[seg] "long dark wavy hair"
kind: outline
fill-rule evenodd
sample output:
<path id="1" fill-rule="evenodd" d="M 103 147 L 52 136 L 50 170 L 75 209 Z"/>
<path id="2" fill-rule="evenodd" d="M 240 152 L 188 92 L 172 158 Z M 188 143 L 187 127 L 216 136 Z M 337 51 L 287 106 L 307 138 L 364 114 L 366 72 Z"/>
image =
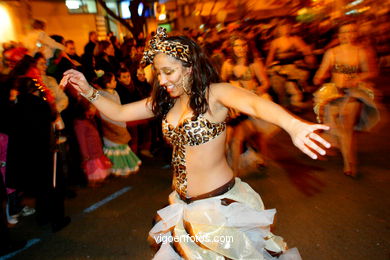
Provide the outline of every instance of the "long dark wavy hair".
<path id="1" fill-rule="evenodd" d="M 192 40 L 184 36 L 173 36 L 167 38 L 168 41 L 174 41 L 189 46 L 191 60 L 188 62 L 181 61 L 182 65 L 188 68 L 192 66 L 192 70 L 190 78 L 191 89 L 189 104 L 195 116 L 206 113 L 209 107 L 208 100 L 208 91 L 210 84 L 220 82 L 220 79 L 218 74 L 209 60 L 198 45 Z M 151 103 L 153 112 L 157 117 L 161 118 L 165 116 L 174 104 L 174 100 L 165 89 L 160 86 L 158 80 L 154 80 L 154 84 Z"/>
<path id="2" fill-rule="evenodd" d="M 246 64 L 244 65 L 248 65 L 254 63 L 255 57 L 254 49 L 251 45 L 249 41 L 243 36 L 239 34 L 234 34 L 236 35 L 232 35 L 229 39 L 229 56 L 231 60 L 233 65 L 236 65 L 238 61 L 238 57 L 234 54 L 234 47 L 235 41 L 240 40 L 246 42 L 248 50 L 247 52 L 246 59 Z"/>

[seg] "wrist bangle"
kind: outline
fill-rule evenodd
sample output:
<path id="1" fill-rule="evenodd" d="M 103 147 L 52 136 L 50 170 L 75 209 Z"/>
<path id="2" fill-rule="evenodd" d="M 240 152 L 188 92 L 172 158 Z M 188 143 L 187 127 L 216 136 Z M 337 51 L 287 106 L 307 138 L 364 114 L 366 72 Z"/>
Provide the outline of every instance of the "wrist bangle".
<path id="1" fill-rule="evenodd" d="M 91 96 L 92 96 L 94 88 L 92 87 L 89 88 L 87 93 L 83 92 L 80 92 L 80 93 L 83 97 L 88 98 Z"/>
<path id="2" fill-rule="evenodd" d="M 86 98 L 89 102 L 93 102 L 97 100 L 100 96 L 100 92 L 97 90 L 93 88 L 92 89 L 92 93 L 84 94 L 85 93 L 80 93 L 82 96 Z"/>

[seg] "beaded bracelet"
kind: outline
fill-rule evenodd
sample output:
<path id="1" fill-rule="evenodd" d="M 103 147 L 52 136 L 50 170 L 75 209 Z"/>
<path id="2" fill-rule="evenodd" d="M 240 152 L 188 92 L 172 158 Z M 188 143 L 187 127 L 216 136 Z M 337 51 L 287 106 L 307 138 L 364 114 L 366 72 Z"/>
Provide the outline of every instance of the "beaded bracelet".
<path id="1" fill-rule="evenodd" d="M 94 102 L 96 100 L 100 97 L 100 92 L 97 90 L 93 88 L 92 89 L 92 94 L 90 94 L 90 90 L 88 94 L 85 94 L 81 92 L 80 94 L 84 97 L 90 102 Z"/>

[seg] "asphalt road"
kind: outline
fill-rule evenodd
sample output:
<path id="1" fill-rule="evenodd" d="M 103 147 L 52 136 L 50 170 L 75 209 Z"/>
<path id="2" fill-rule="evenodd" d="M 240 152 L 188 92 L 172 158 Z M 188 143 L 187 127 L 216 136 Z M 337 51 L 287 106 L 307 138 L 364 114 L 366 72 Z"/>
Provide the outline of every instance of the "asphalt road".
<path id="1" fill-rule="evenodd" d="M 382 124 L 370 133 L 362 133 L 358 135 L 359 178 L 353 179 L 343 175 L 341 155 L 336 151 L 323 159 L 314 161 L 304 155 L 293 146 L 286 133 L 282 132 L 270 141 L 270 156 L 267 168 L 243 178 L 261 195 L 266 208 L 277 208 L 277 214 L 273 228 L 274 233 L 284 237 L 290 247 L 298 247 L 303 259 L 316 260 L 345 259 L 356 260 L 390 260 L 390 232 L 389 228 L 390 204 L 390 134 L 388 116 L 383 116 Z M 157 158 L 153 160 L 145 159 L 141 171 L 136 175 L 125 178 L 110 179 L 101 188 L 77 188 L 78 197 L 66 200 L 66 213 L 72 217 L 72 223 L 58 233 L 52 234 L 49 227 L 40 227 L 36 225 L 33 216 L 26 217 L 10 231 L 14 238 L 27 239 L 31 246 L 11 256 L 0 258 L 0 260 L 11 259 L 151 259 L 153 252 L 147 241 L 148 232 L 152 226 L 152 220 L 157 210 L 165 206 L 170 192 L 171 176 L 170 170 L 161 168 L 164 164 L 161 159 Z M 383 103 L 388 103 L 390 94 L 387 88 L 388 77 L 382 77 L 380 88 L 384 96 Z M 310 113 L 304 113 L 304 117 L 311 120 L 315 117 Z M 382 106 L 382 111 L 389 110 L 390 106 Z"/>

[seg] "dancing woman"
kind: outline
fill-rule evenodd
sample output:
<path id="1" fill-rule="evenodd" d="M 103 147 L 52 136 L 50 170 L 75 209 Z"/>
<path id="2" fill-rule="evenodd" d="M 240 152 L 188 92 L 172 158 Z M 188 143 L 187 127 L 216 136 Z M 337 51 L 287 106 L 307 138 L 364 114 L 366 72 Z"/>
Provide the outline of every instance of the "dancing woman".
<path id="1" fill-rule="evenodd" d="M 331 74 L 331 83 L 325 84 L 315 95 L 315 110 L 318 116 L 317 119 L 323 121 L 331 127 L 330 133 L 334 136 L 342 154 L 344 162 L 344 175 L 355 177 L 357 173 L 356 164 L 355 130 L 367 130 L 373 127 L 379 119 L 379 114 L 373 99 L 374 93 L 367 83 L 377 75 L 375 60 L 367 49 L 356 42 L 358 31 L 356 24 L 350 23 L 346 23 L 339 28 L 339 37 L 340 45 L 327 51 L 324 56 L 322 63 L 314 78 L 314 84 L 319 85 Z"/>
<path id="2" fill-rule="evenodd" d="M 239 86 L 258 94 L 262 94 L 266 93 L 270 85 L 264 66 L 262 62 L 259 58 L 255 57 L 253 50 L 248 50 L 248 44 L 247 40 L 243 37 L 239 35 L 234 35 L 229 39 L 230 43 L 230 58 L 225 61 L 222 66 L 221 73 L 221 79 L 224 81 L 230 81 L 234 85 Z"/>
<path id="3" fill-rule="evenodd" d="M 266 146 L 266 140 L 276 133 L 278 129 L 275 125 L 270 124 L 260 119 L 254 118 L 249 118 L 245 115 L 236 115 L 237 113 L 231 111 L 230 115 L 233 119 L 228 126 L 227 143 L 230 149 L 231 164 L 234 172 L 238 176 L 242 176 L 244 168 L 238 166 L 245 164 L 246 155 L 251 155 L 259 165 L 266 165 L 259 151 L 265 152 Z M 246 89 L 264 98 L 272 99 L 267 92 L 270 85 L 265 68 L 261 60 L 254 57 L 253 49 L 249 51 L 247 39 L 239 35 L 234 35 L 229 39 L 230 45 L 230 58 L 225 61 L 222 66 L 221 75 L 222 81 L 231 83 L 232 85 Z M 243 148 L 243 144 L 245 140 L 250 141 L 254 140 L 252 147 L 248 147 L 247 151 L 242 154 Z"/>
<path id="4" fill-rule="evenodd" d="M 187 37 L 167 37 L 164 30 L 159 28 L 156 35 L 151 41 L 144 54 L 144 60 L 152 63 L 157 76 L 152 97 L 133 103 L 121 106 L 99 95 L 98 91 L 92 88 L 81 73 L 71 70 L 65 73 L 62 84 L 71 84 L 88 99 L 103 113 L 118 121 L 139 120 L 156 116 L 162 118 L 164 136 L 173 146 L 172 166 L 173 170 L 173 191 L 170 196 L 170 205 L 158 212 L 161 219 L 151 230 L 150 235 L 157 241 L 162 243 L 160 250 L 155 254 L 155 259 L 219 259 L 225 257 L 232 259 L 262 259 L 267 256 L 271 258 L 270 253 L 282 254 L 286 249 L 285 245 L 271 233 L 268 227 L 272 224 L 275 210 L 265 210 L 261 198 L 249 185 L 234 177 L 225 157 L 225 121 L 230 107 L 254 117 L 259 117 L 276 124 L 285 129 L 291 136 L 294 144 L 313 159 L 317 159 L 317 153 L 326 154 L 319 144 L 329 148 L 328 143 L 316 134 L 315 130 L 328 130 L 327 126 L 307 123 L 295 118 L 277 105 L 250 92 L 226 83 L 218 83 L 218 76 L 204 54 L 196 43 Z M 215 242 L 214 237 L 231 236 L 235 241 L 223 243 Z M 210 238 L 196 241 L 184 239 L 187 234 Z M 176 240 L 181 239 L 175 244 L 168 243 L 174 236 Z M 300 254 L 295 251 L 297 260 Z"/>
<path id="5" fill-rule="evenodd" d="M 300 108 L 304 107 L 302 90 L 298 88 L 300 85 L 303 89 L 309 75 L 308 71 L 304 70 L 296 65 L 297 61 L 303 58 L 306 65 L 311 66 L 315 63 L 314 57 L 311 53 L 311 49 L 299 36 L 291 35 L 291 25 L 287 23 L 278 26 L 277 31 L 277 38 L 272 41 L 270 46 L 270 50 L 266 60 L 266 66 L 270 68 L 271 80 L 271 84 L 278 97 L 279 104 L 286 105 L 290 104 L 294 107 Z M 287 100 L 287 93 L 290 97 L 290 100 Z"/>

